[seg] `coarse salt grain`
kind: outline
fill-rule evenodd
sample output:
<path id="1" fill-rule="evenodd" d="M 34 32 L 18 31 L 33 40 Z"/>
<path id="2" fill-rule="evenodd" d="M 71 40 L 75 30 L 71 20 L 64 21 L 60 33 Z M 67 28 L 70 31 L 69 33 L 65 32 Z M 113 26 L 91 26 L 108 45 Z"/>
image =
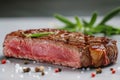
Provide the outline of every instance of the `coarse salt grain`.
<path id="1" fill-rule="evenodd" d="M 10 60 L 6 60 L 7 63 L 10 63 Z"/>
<path id="2" fill-rule="evenodd" d="M 82 68 L 82 71 L 85 71 L 85 68 Z"/>
<path id="3" fill-rule="evenodd" d="M 83 72 L 85 71 L 81 71 L 81 74 L 85 73 Z"/>
<path id="4" fill-rule="evenodd" d="M 22 69 L 22 67 L 19 67 L 18 71 L 19 69 L 19 73 L 20 72 L 24 71 Z"/>
<path id="5" fill-rule="evenodd" d="M 117 70 L 120 70 L 120 67 L 118 67 Z"/>
<path id="6" fill-rule="evenodd" d="M 6 69 L 2 68 L 2 72 L 5 72 L 5 70 Z"/>
<path id="7" fill-rule="evenodd" d="M 30 67 L 32 73 L 33 71 L 34 73 L 34 67 Z"/>
<path id="8" fill-rule="evenodd" d="M 77 76 L 78 79 L 80 79 L 80 76 Z"/>
<path id="9" fill-rule="evenodd" d="M 21 65 L 17 63 L 16 65 L 15 63 L 15 68 L 19 68 L 20 66 Z"/>
<path id="10" fill-rule="evenodd" d="M 76 68 L 71 68 L 74 70 L 76 70 Z"/>
<path id="11" fill-rule="evenodd" d="M 48 73 L 46 70 L 45 74 L 47 75 Z"/>
<path id="12" fill-rule="evenodd" d="M 18 73 L 19 71 L 20 70 L 16 69 L 15 72 Z"/>
<path id="13" fill-rule="evenodd" d="M 35 61 L 33 61 L 33 63 L 38 63 Z"/>
<path id="14" fill-rule="evenodd" d="M 89 68 L 85 69 L 88 71 L 91 69 Z"/>
<path id="15" fill-rule="evenodd" d="M 24 76 L 22 75 L 20 75 L 20 78 L 24 78 Z"/>
<path id="16" fill-rule="evenodd" d="M 22 72 L 22 66 L 21 68 L 20 64 L 16 63 L 18 64 L 15 64 L 15 72 L 18 73 L 19 71 Z"/>
<path id="17" fill-rule="evenodd" d="M 36 78 L 40 78 L 40 76 L 38 75 L 36 75 Z"/>
<path id="18" fill-rule="evenodd" d="M 34 79 L 36 76 L 37 75 L 33 75 Z"/>
<path id="19" fill-rule="evenodd" d="M 51 67 L 48 67 L 48 70 L 51 71 L 52 70 Z"/>

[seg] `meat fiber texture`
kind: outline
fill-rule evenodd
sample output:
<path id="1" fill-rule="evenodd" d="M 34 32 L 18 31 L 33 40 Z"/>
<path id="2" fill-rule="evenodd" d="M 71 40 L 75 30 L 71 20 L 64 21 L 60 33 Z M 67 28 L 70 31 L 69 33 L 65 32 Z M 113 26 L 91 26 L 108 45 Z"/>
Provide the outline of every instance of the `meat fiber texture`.
<path id="1" fill-rule="evenodd" d="M 116 42 L 115 40 L 109 39 L 105 37 L 97 37 L 81 34 L 83 33 L 75 32 L 69 32 L 64 30 L 52 29 L 32 29 L 28 30 L 20 30 L 12 32 L 6 35 L 3 45 L 3 51 L 5 56 L 8 57 L 20 58 L 34 60 L 42 62 L 46 62 L 65 66 L 77 68 L 86 67 L 96 67 L 107 66 L 107 65 L 115 63 L 117 59 L 118 53 Z M 29 34 L 40 33 L 43 32 L 54 32 L 54 34 L 50 34 L 46 36 L 38 37 L 36 38 L 26 37 L 22 34 Z"/>

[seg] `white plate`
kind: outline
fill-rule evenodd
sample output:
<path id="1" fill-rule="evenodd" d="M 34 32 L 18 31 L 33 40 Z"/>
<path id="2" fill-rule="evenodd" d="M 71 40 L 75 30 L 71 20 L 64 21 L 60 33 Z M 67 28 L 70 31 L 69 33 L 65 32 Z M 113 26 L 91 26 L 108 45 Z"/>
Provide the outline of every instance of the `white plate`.
<path id="1" fill-rule="evenodd" d="M 109 66 L 102 69 L 102 73 L 101 74 L 97 74 L 96 77 L 92 78 L 91 75 L 92 72 L 95 72 L 95 69 L 89 69 L 88 67 L 86 71 L 83 67 L 83 69 L 74 69 L 66 67 L 59 66 L 55 65 L 53 65 L 46 63 L 38 63 L 40 62 L 35 63 L 34 61 L 30 61 L 29 60 L 30 64 L 26 65 L 23 64 L 25 60 L 16 59 L 12 58 L 8 59 L 10 62 L 5 63 L 7 64 L 0 64 L 0 80 L 119 80 L 120 78 L 120 55 L 118 55 L 118 60 L 116 64 L 112 65 Z M 2 51 L 2 43 L 4 39 L 4 35 L 5 37 L 6 33 L 8 33 L 15 30 L 20 29 L 33 28 L 34 25 L 38 27 L 34 27 L 34 28 L 38 28 L 39 24 L 45 24 L 54 21 L 52 18 L 52 21 L 48 18 L 44 19 L 43 18 L 37 19 L 27 19 L 21 18 L 23 19 L 0 19 L 0 28 L 1 26 L 0 32 L 1 36 L 2 36 L 0 40 L 1 44 L 0 53 L 0 61 L 3 57 L 4 58 Z M 42 77 L 40 72 L 36 73 L 33 69 L 37 66 L 39 66 L 41 65 L 45 67 L 45 75 L 43 76 Z M 23 73 L 21 70 L 23 69 L 17 69 L 20 67 L 31 67 L 32 69 L 33 70 L 28 73 Z M 120 37 L 119 35 L 117 36 L 112 36 L 112 38 L 117 40 L 118 42 L 118 51 L 120 48 Z M 62 72 L 56 73 L 53 71 L 57 68 L 61 68 L 63 70 L 61 71 Z M 115 69 L 116 69 L 116 73 L 114 74 L 111 73 L 110 69 L 111 67 Z M 118 19 L 113 22 L 120 21 L 120 19 Z M 24 27 L 29 25 L 33 25 L 30 27 Z M 28 25 L 27 24 L 28 22 Z"/>

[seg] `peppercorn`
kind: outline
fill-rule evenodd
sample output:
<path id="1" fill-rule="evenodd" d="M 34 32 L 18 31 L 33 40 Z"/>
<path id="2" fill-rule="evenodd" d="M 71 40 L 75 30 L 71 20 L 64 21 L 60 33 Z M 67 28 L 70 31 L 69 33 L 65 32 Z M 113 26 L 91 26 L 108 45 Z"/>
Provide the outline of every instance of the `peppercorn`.
<path id="1" fill-rule="evenodd" d="M 40 67 L 40 72 L 44 72 L 44 66 L 40 66 L 39 69 Z"/>
<path id="2" fill-rule="evenodd" d="M 35 72 L 40 72 L 40 71 L 39 67 L 35 67 Z"/>
<path id="3" fill-rule="evenodd" d="M 114 70 L 112 69 L 114 68 L 110 68 L 110 71 Z"/>
<path id="4" fill-rule="evenodd" d="M 59 69 L 59 73 L 60 72 L 63 70 L 61 68 L 57 68 Z"/>
<path id="5" fill-rule="evenodd" d="M 24 64 L 29 64 L 29 62 L 28 61 L 24 61 Z"/>
<path id="6" fill-rule="evenodd" d="M 44 72 L 44 66 L 39 66 L 41 67 L 35 67 L 35 72 Z"/>
<path id="7" fill-rule="evenodd" d="M 1 62 L 1 64 L 6 64 L 6 59 L 2 59 Z"/>
<path id="8" fill-rule="evenodd" d="M 113 69 L 112 72 L 112 74 L 115 74 L 116 72 L 117 71 Z"/>
<path id="9" fill-rule="evenodd" d="M 31 70 L 28 66 L 27 68 L 24 68 L 23 70 L 24 74 L 25 72 L 29 72 Z"/>
<path id="10" fill-rule="evenodd" d="M 96 74 L 102 73 L 102 69 L 101 68 L 97 68 L 96 70 Z"/>
<path id="11" fill-rule="evenodd" d="M 63 70 L 60 68 L 56 68 L 55 71 L 55 73 L 60 72 Z"/>
<path id="12" fill-rule="evenodd" d="M 42 70 L 41 75 L 44 76 L 45 74 L 44 70 L 43 72 Z"/>
<path id="13" fill-rule="evenodd" d="M 95 73 L 91 73 L 91 76 L 92 78 L 96 76 L 96 74 Z"/>

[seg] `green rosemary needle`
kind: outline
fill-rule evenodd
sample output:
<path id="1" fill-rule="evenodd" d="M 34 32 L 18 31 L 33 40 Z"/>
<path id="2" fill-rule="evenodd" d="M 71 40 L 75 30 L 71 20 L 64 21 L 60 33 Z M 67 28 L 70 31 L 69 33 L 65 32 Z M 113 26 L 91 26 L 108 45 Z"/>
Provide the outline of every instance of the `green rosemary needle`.
<path id="1" fill-rule="evenodd" d="M 41 33 L 37 33 L 27 34 L 22 34 L 26 37 L 28 37 L 35 38 L 47 36 L 51 34 L 54 34 L 54 32 L 39 32 Z"/>

